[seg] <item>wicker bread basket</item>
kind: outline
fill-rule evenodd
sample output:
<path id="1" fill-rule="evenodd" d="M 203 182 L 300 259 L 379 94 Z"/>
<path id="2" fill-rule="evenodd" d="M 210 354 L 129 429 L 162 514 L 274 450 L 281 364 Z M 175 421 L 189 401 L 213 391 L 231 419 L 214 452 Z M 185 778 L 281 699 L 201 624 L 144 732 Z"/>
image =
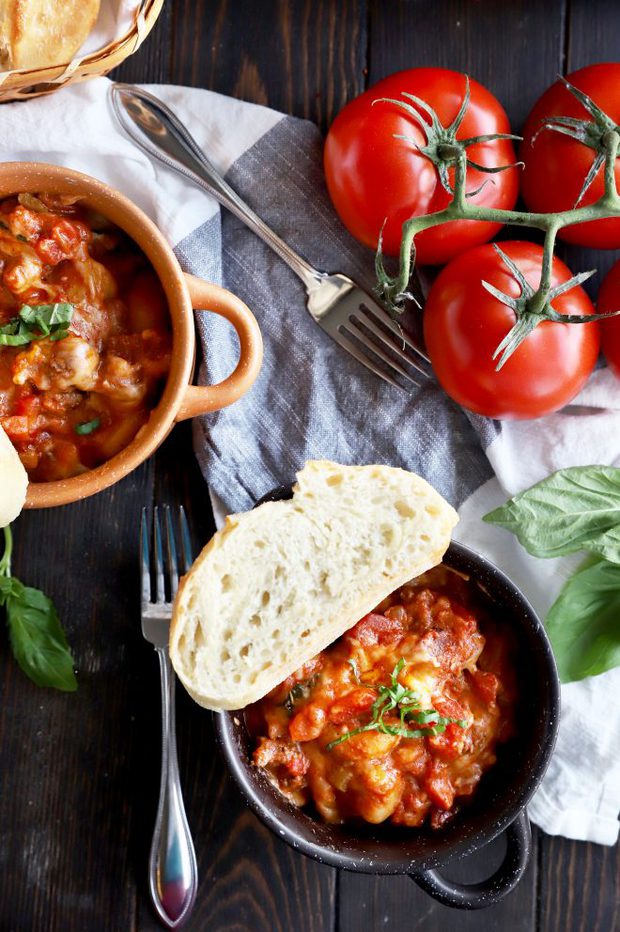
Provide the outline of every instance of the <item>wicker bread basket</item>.
<path id="1" fill-rule="evenodd" d="M 105 75 L 137 50 L 152 28 L 162 8 L 163 0 L 141 0 L 136 13 L 133 25 L 124 35 L 95 52 L 90 53 L 81 58 L 75 58 L 67 65 L 25 70 L 17 70 L 0 73 L 0 102 L 22 100 L 51 93 L 60 88 L 93 77 Z"/>

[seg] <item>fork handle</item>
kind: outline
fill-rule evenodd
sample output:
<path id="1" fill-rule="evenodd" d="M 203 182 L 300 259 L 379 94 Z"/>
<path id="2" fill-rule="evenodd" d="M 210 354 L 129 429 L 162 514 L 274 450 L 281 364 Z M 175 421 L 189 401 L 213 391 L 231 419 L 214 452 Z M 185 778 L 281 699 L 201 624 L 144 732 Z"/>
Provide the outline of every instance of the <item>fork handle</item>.
<path id="1" fill-rule="evenodd" d="M 299 276 L 310 291 L 325 276 L 302 258 L 265 223 L 227 182 L 211 162 L 185 126 L 160 99 L 137 86 L 119 83 L 114 89 L 113 104 L 125 130 L 141 148 L 192 180 L 236 216 L 279 255 L 282 260 Z M 149 112 L 155 119 L 155 123 L 141 118 L 138 123 L 142 134 L 136 134 L 130 111 L 121 109 L 123 98 L 131 98 L 140 102 L 140 110 Z"/>
<path id="2" fill-rule="evenodd" d="M 272 230 L 222 177 L 205 155 L 201 153 L 201 158 L 197 159 L 193 173 L 195 183 L 212 195 L 225 207 L 239 219 L 281 258 L 303 282 L 307 289 L 314 288 L 324 275 L 303 258 Z"/>
<path id="3" fill-rule="evenodd" d="M 191 911 L 197 891 L 197 868 L 195 851 L 186 816 L 180 783 L 176 742 L 175 713 L 175 679 L 167 652 L 164 648 L 156 648 L 160 666 L 162 709 L 162 748 L 160 790 L 158 807 L 149 860 L 149 890 L 155 910 L 165 926 L 172 929 L 180 927 Z"/>

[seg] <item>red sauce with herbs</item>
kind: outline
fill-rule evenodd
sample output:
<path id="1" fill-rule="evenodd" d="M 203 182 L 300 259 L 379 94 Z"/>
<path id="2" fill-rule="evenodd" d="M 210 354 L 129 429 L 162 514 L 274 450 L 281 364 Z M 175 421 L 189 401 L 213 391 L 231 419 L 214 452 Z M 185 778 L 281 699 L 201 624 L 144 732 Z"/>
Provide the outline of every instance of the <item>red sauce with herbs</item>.
<path id="1" fill-rule="evenodd" d="M 109 221 L 80 204 L 79 199 L 41 194 L 35 196 L 27 194 L 7 198 L 0 202 L 0 423 L 16 448 L 32 481 L 67 479 L 105 462 L 126 446 L 145 423 L 158 397 L 169 367 L 171 342 L 167 302 L 156 274 L 136 245 Z M 67 325 L 53 325 L 48 335 L 37 323 L 30 328 L 33 338 L 19 345 L 6 345 L 24 313 L 44 314 L 49 322 L 52 305 L 71 318 Z"/>
<path id="2" fill-rule="evenodd" d="M 436 829 L 445 824 L 475 790 L 484 772 L 496 762 L 496 745 L 512 735 L 515 692 L 509 636 L 494 623 L 481 603 L 477 587 L 442 565 L 395 592 L 375 610 L 245 713 L 249 728 L 257 738 L 254 761 L 286 796 L 299 806 L 312 803 L 325 822 L 336 823 L 359 819 L 372 823 L 389 822 L 414 827 L 427 822 Z"/>

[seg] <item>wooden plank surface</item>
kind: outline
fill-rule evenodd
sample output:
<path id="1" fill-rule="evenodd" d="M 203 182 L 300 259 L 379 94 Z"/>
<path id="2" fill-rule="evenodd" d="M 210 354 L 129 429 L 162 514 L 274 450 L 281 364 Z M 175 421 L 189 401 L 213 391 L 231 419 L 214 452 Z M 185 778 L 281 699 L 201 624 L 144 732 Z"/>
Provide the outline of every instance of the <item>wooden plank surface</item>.
<path id="1" fill-rule="evenodd" d="M 313 120 L 325 128 L 348 99 L 363 88 L 367 36 L 365 3 L 348 0 L 263 0 L 259 3 L 246 2 L 196 3 L 192 0 L 177 0 L 173 48 L 173 80 L 180 83 L 204 87 Z"/>
<path id="2" fill-rule="evenodd" d="M 5 643 L 0 653 L 0 861 L 0 932 L 156 931 L 147 896 L 146 865 L 156 802 L 159 761 L 159 687 L 155 656 L 139 635 L 136 568 L 137 522 L 140 507 L 153 501 L 188 505 L 196 547 L 213 532 L 205 485 L 194 462 L 188 425 L 177 428 L 155 458 L 113 489 L 85 503 L 51 511 L 25 514 L 17 526 L 15 571 L 53 595 L 63 616 L 80 669 L 80 691 L 72 697 L 32 688 L 12 663 Z M 537 95 L 565 68 L 617 57 L 620 16 L 615 0 L 372 0 L 168 0 L 156 28 L 139 52 L 113 75 L 123 80 L 191 84 L 267 104 L 327 126 L 342 104 L 369 83 L 399 68 L 431 63 L 465 70 L 493 89 L 518 127 Z M 245 807 L 215 750 L 210 719 L 180 692 L 178 702 L 179 755 L 189 817 L 197 843 L 201 888 L 189 930 L 339 932 L 410 931 L 611 932 L 620 928 L 620 862 L 618 850 L 554 839 L 537 832 L 533 859 L 519 888 L 503 903 L 481 914 L 458 913 L 437 905 L 406 878 L 377 878 L 336 872 L 301 857 L 271 835 Z M 457 879 L 477 879 L 491 871 L 501 856 L 501 843 L 445 872 Z M 590 268 L 588 253 L 573 249 L 569 261 L 578 268 Z"/>
<path id="3" fill-rule="evenodd" d="M 139 759 L 134 756 L 136 732 L 135 698 L 140 692 L 145 649 L 135 610 L 138 591 L 136 572 L 137 518 L 141 505 L 151 497 L 154 462 L 92 500 L 53 511 L 28 512 L 16 523 L 14 573 L 31 585 L 42 587 L 54 600 L 65 624 L 79 672 L 79 691 L 72 695 L 34 688 L 10 659 L 6 641 L 0 654 L 2 698 L 0 705 L 0 850 L 4 864 L 0 877 L 0 929 L 5 930 L 52 930 L 96 928 L 97 917 L 105 916 L 113 903 L 114 928 L 132 928 L 136 899 L 131 844 L 135 812 L 129 791 Z"/>

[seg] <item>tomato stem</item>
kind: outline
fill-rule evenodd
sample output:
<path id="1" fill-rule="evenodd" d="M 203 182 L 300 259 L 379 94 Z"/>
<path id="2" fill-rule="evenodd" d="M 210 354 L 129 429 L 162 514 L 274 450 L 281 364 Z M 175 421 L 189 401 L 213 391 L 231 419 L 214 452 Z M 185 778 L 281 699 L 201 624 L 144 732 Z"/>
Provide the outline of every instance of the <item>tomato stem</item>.
<path id="1" fill-rule="evenodd" d="M 403 223 L 398 272 L 391 277 L 384 268 L 380 240 L 376 257 L 377 291 L 394 315 L 403 311 L 405 300 L 411 296 L 407 289 L 415 263 L 415 238 L 421 232 L 451 221 L 479 221 L 540 229 L 545 233 L 540 285 L 536 291 L 522 288 L 522 296 L 515 301 L 483 281 L 484 288 L 515 310 L 516 324 L 495 352 L 494 359 L 502 352 L 498 365 L 499 369 L 536 325 L 546 319 L 574 323 L 583 323 L 620 313 L 571 317 L 559 314 L 550 302 L 567 290 L 580 284 L 594 272 L 581 273 L 553 289 L 551 283 L 554 247 L 558 232 L 566 226 L 599 220 L 620 217 L 620 195 L 616 186 L 615 168 L 620 146 L 620 129 L 587 95 L 565 82 L 568 88 L 581 102 L 592 117 L 592 121 L 558 117 L 543 124 L 540 131 L 551 130 L 569 135 L 595 151 L 596 155 L 575 206 L 565 212 L 541 213 L 494 208 L 474 204 L 471 199 L 478 191 L 467 193 L 467 145 L 477 140 L 458 141 L 445 135 L 454 129 L 454 125 L 446 130 L 437 124 L 436 116 L 432 117 L 433 131 L 438 130 L 441 140 L 430 153 L 430 146 L 419 149 L 435 162 L 438 157 L 443 163 L 436 167 L 442 183 L 452 194 L 452 200 L 444 209 L 428 214 L 413 217 Z M 595 202 L 585 206 L 578 205 L 604 163 L 604 194 Z M 454 164 L 454 190 L 450 189 L 447 180 L 447 164 Z M 468 83 L 459 116 L 462 120 L 468 100 Z M 518 270 L 510 270 L 516 279 Z M 509 264 L 508 258 L 502 254 L 505 262 Z"/>

